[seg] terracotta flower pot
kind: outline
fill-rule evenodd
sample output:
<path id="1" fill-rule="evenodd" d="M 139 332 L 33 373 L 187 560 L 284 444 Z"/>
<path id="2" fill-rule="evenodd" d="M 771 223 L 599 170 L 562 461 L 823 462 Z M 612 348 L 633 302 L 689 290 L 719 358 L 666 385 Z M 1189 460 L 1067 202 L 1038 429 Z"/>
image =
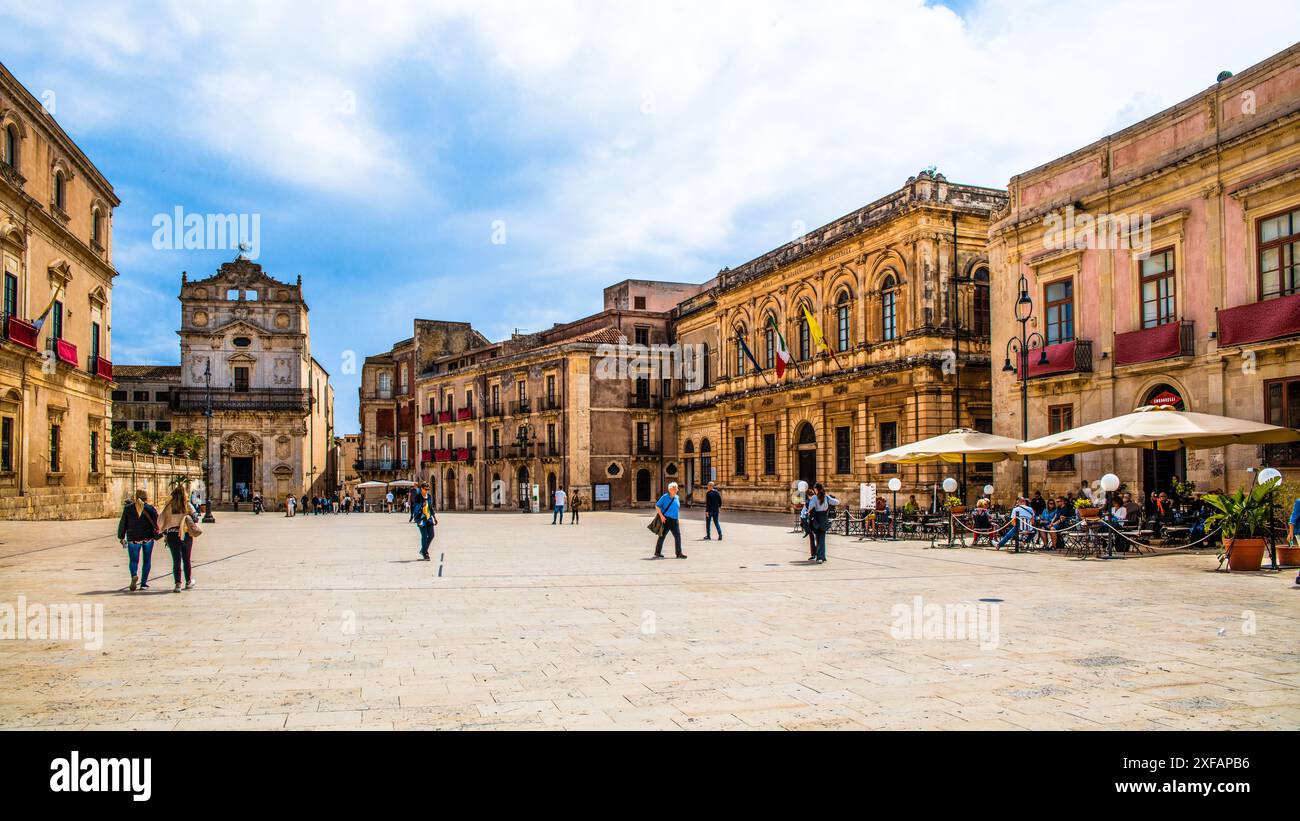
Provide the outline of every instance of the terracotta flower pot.
<path id="1" fill-rule="evenodd" d="M 1267 551 L 1267 541 L 1262 538 L 1245 538 L 1241 539 L 1224 539 L 1225 548 L 1228 552 L 1228 566 L 1230 571 L 1257 571 L 1261 568 L 1263 559 Z"/>
<path id="2" fill-rule="evenodd" d="M 1086 507 L 1082 508 L 1077 508 L 1077 512 L 1081 518 L 1097 518 L 1099 515 L 1099 509 L 1094 507 Z"/>
<path id="3" fill-rule="evenodd" d="M 967 512 L 968 508 L 965 506 L 952 506 L 948 508 L 951 515 L 957 516 L 962 515 Z"/>
<path id="4" fill-rule="evenodd" d="M 1278 545 L 1276 548 L 1277 560 L 1279 567 L 1293 567 L 1300 566 L 1300 546 L 1294 546 Z"/>

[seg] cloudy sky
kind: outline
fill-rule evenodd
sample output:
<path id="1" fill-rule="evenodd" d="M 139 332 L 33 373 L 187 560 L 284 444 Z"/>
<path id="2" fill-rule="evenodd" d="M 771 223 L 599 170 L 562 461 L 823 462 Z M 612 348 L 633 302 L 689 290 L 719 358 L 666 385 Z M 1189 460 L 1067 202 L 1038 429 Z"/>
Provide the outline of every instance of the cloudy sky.
<path id="1" fill-rule="evenodd" d="M 470 321 L 492 339 L 598 311 L 603 286 L 628 276 L 700 282 L 899 187 L 907 177 L 932 164 L 954 181 L 992 186 L 1205 89 L 1221 69 L 1240 70 L 1290 45 L 1300 26 L 1300 6 L 1292 0 L 1223 3 L 1113 0 L 966 0 L 944 4 L 914 0 L 687 2 L 328 2 L 2 2 L 3 62 L 36 96 L 51 101 L 56 118 L 113 183 L 123 203 L 114 216 L 113 360 L 120 363 L 176 362 L 179 271 L 206 277 L 234 251 L 155 249 L 154 215 L 175 211 L 259 215 L 259 261 L 280 280 L 302 275 L 311 311 L 313 353 L 333 374 L 339 431 L 355 431 L 357 373 L 346 372 L 349 351 L 362 358 L 410 335 L 413 316 Z"/>

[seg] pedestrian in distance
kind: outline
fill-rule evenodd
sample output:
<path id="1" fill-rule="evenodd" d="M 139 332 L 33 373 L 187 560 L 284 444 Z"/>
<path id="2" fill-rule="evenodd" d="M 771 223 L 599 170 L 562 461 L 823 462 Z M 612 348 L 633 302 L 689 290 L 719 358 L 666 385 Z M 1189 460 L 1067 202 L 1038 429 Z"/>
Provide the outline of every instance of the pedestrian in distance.
<path id="1" fill-rule="evenodd" d="M 562 524 L 564 519 L 564 513 L 567 497 L 565 491 L 561 488 L 557 488 L 554 493 L 553 504 L 553 516 L 552 525 L 556 524 L 557 517 L 560 524 Z"/>
<path id="2" fill-rule="evenodd" d="M 128 552 L 129 571 L 131 576 L 129 589 L 133 592 L 138 588 L 148 590 L 148 580 L 151 567 L 151 556 L 154 543 L 159 533 L 157 510 L 147 503 L 147 492 L 142 489 L 136 491 L 134 500 L 125 505 L 118 525 L 118 540 Z"/>
<path id="3" fill-rule="evenodd" d="M 711 540 L 712 528 L 716 528 L 719 542 L 723 537 L 719 521 L 719 515 L 722 505 L 722 495 L 715 488 L 715 483 L 711 481 L 707 483 L 706 502 L 706 533 L 705 540 Z"/>
<path id="4" fill-rule="evenodd" d="M 579 493 L 575 491 L 571 495 L 569 500 L 570 520 L 570 524 L 577 524 L 579 519 L 579 507 L 581 499 Z"/>
<path id="5" fill-rule="evenodd" d="M 420 554 L 421 560 L 430 561 L 429 549 L 434 538 L 437 519 L 428 482 L 423 482 L 418 486 L 415 502 L 416 523 L 420 531 Z"/>
<path id="6" fill-rule="evenodd" d="M 654 558 L 663 558 L 662 549 L 666 536 L 671 532 L 674 537 L 676 558 L 683 559 L 688 558 L 682 551 L 679 521 L 680 511 L 680 501 L 678 497 L 678 486 L 676 482 L 670 482 L 667 490 L 656 503 L 656 515 L 660 518 L 661 527 L 655 549 Z"/>

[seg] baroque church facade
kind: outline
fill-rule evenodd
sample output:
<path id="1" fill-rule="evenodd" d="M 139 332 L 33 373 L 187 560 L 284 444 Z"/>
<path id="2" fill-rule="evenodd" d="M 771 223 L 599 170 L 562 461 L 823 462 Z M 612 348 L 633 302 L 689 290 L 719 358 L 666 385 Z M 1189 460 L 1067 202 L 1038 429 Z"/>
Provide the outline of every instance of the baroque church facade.
<path id="1" fill-rule="evenodd" d="M 250 500 L 254 494 L 261 494 L 269 506 L 279 507 L 289 494 L 332 494 L 337 465 L 333 420 L 334 396 L 328 373 L 312 355 L 307 304 L 303 296 L 300 276 L 295 283 L 280 282 L 265 273 L 260 265 L 242 256 L 222 265 L 212 277 L 191 281 L 183 273 L 181 286 L 180 379 L 171 396 L 174 429 L 208 435 L 207 411 L 211 407 L 211 431 L 205 458 L 210 459 L 210 501 L 217 507 Z"/>

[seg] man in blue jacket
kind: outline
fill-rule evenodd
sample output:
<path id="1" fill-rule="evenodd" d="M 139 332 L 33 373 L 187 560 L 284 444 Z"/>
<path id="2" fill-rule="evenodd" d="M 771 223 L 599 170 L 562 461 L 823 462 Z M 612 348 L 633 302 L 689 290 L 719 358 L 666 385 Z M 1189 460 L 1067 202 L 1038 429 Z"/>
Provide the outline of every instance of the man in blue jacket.
<path id="1" fill-rule="evenodd" d="M 662 549 L 665 538 L 671 531 L 675 540 L 676 557 L 680 559 L 688 558 L 682 551 L 679 518 L 680 504 L 677 497 L 678 487 L 677 482 L 671 482 L 666 493 L 662 495 L 656 504 L 656 514 L 662 523 L 655 549 L 654 558 L 663 558 Z"/>

